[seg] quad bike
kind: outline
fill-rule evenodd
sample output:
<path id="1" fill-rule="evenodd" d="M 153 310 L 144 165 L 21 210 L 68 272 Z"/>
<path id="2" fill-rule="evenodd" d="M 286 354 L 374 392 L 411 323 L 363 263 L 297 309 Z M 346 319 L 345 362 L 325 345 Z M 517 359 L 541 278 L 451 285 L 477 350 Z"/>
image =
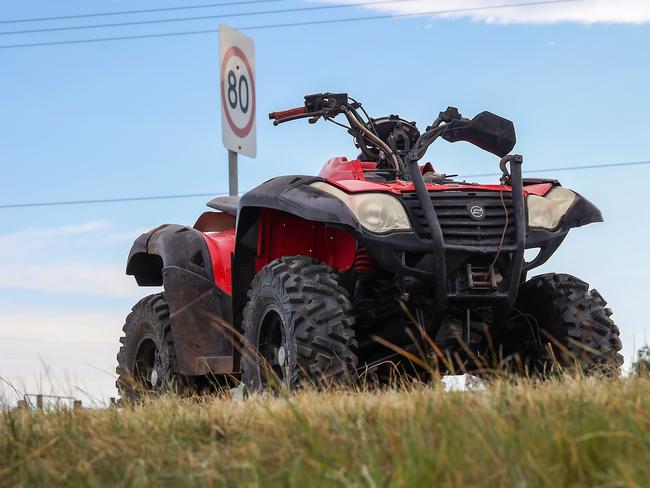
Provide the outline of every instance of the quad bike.
<path id="1" fill-rule="evenodd" d="M 516 357 L 516 364 L 539 371 L 553 362 L 590 372 L 604 369 L 617 373 L 622 363 L 620 333 L 602 296 L 582 280 L 565 274 L 544 274 L 527 279 L 528 271 L 545 263 L 560 245 L 571 228 L 602 221 L 601 212 L 585 198 L 550 179 L 522 178 L 522 156 L 509 154 L 517 140 L 512 122 L 486 111 L 469 120 L 449 106 L 421 133 L 414 123 L 394 115 L 372 119 L 358 102 L 345 94 L 306 95 L 303 107 L 269 114 L 275 125 L 303 118 L 333 122 L 346 128 L 361 152 L 356 159 L 334 158 L 327 161 L 318 176 L 277 176 L 239 197 L 214 198 L 193 226 L 164 224 L 138 237 L 129 253 L 126 271 L 141 286 L 164 286 L 164 291 L 140 300 L 127 318 L 118 358 L 118 386 L 123 396 L 133 396 L 136 389 L 164 391 L 173 385 L 196 393 L 216 383 L 229 385 L 240 380 L 253 391 L 271 387 L 274 381 L 291 388 L 319 380 L 350 381 L 360 372 L 409 355 L 434 354 L 445 367 L 478 368 L 478 364 L 502 365 Z M 467 141 L 500 158 L 501 178 L 495 185 L 455 180 L 429 164 L 419 165 L 429 146 L 440 137 L 448 142 Z M 525 261 L 524 250 L 536 249 L 536 257 Z M 349 125 L 333 120 L 341 114 Z"/>

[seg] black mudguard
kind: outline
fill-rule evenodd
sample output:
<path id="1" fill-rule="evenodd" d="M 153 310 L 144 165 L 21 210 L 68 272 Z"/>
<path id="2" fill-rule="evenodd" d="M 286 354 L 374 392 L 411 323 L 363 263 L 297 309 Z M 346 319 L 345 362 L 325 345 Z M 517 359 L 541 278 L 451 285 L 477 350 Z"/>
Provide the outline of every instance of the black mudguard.
<path id="1" fill-rule="evenodd" d="M 267 208 L 279 210 L 309 220 L 347 227 L 353 230 L 361 231 L 357 221 L 345 204 L 340 199 L 309 185 L 318 181 L 327 181 L 319 177 L 294 175 L 274 178 L 253 189 L 242 196 L 240 200 L 240 213 L 251 207 L 256 208 Z"/>
<path id="2" fill-rule="evenodd" d="M 524 263 L 524 270 L 527 271 L 542 265 L 550 258 L 559 247 L 571 229 L 583 226 L 591 223 L 602 222 L 604 221 L 601 211 L 592 203 L 584 197 L 576 193 L 577 198 L 560 222 L 557 228 L 553 230 L 548 230 L 540 228 L 528 228 L 526 238 L 526 248 L 540 248 L 540 252 L 532 261 Z"/>
<path id="3" fill-rule="evenodd" d="M 166 298 L 170 308 L 170 320 L 176 355 L 176 368 L 179 373 L 190 376 L 233 372 L 233 343 L 231 298 L 215 285 L 209 252 L 202 234 L 191 227 L 169 224 L 159 227 L 141 235 L 134 243 L 130 252 L 126 271 L 128 275 L 133 275 L 140 286 L 164 286 Z"/>

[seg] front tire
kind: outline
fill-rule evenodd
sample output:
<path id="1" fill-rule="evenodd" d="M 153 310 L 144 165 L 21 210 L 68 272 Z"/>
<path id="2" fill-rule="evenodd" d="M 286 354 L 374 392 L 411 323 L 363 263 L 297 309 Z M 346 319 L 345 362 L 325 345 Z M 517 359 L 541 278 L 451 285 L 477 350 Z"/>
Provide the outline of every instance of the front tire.
<path id="1" fill-rule="evenodd" d="M 244 351 L 242 362 L 243 383 L 252 391 L 262 391 L 278 386 L 294 389 L 308 383 L 321 384 L 325 381 L 348 382 L 356 377 L 357 358 L 356 354 L 357 344 L 353 328 L 354 318 L 351 312 L 352 307 L 346 290 L 339 285 L 336 274 L 326 265 L 304 256 L 291 256 L 275 260 L 260 270 L 255 277 L 248 294 L 249 299 L 243 313 Z"/>
<path id="2" fill-rule="evenodd" d="M 547 346 L 534 348 L 534 353 L 523 353 L 539 368 L 549 370 L 553 363 L 558 363 L 561 367 L 570 369 L 576 366 L 586 374 L 601 372 L 618 376 L 624 359 L 619 352 L 622 347 L 619 328 L 610 317 L 612 313 L 603 297 L 595 290 L 590 290 L 588 284 L 575 277 L 565 274 L 544 274 L 533 278 L 523 284 L 520 288 L 515 307 L 523 320 L 534 319 L 521 327 L 526 335 L 532 329 L 537 334 L 537 342 Z"/>

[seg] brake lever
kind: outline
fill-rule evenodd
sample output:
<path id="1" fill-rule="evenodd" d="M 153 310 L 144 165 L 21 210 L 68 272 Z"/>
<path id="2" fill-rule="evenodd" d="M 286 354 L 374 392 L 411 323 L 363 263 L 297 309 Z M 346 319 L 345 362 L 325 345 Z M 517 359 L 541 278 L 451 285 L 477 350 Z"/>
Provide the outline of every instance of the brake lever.
<path id="1" fill-rule="evenodd" d="M 446 124 L 450 123 L 455 120 L 469 120 L 463 118 L 456 107 L 447 107 L 446 111 L 441 111 L 438 116 L 431 125 L 426 127 L 426 131 L 439 127 L 443 122 Z"/>

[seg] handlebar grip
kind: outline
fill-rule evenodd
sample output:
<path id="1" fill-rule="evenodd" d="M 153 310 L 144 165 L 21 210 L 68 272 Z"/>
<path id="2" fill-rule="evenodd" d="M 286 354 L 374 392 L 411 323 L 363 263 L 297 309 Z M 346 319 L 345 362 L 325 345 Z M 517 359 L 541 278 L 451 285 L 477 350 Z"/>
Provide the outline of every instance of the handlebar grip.
<path id="1" fill-rule="evenodd" d="M 303 106 L 298 108 L 290 109 L 282 111 L 274 112 L 269 113 L 269 119 L 279 121 L 285 118 L 297 115 L 301 115 L 307 113 L 307 108 Z"/>

